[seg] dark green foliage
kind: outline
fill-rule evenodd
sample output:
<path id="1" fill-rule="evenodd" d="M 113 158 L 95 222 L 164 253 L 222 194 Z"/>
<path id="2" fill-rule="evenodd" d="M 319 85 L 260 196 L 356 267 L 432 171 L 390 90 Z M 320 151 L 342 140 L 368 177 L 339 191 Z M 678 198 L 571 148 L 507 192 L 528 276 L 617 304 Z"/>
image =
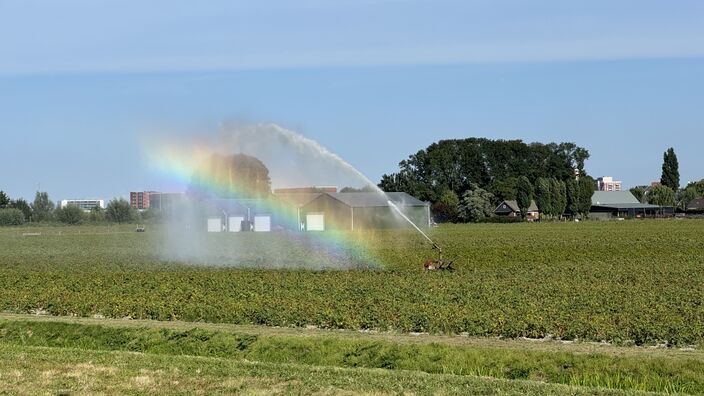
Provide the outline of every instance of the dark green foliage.
<path id="1" fill-rule="evenodd" d="M 0 210 L 0 226 L 13 226 L 20 225 L 24 224 L 25 220 L 23 213 L 19 209 L 11 208 L 4 208 Z"/>
<path id="2" fill-rule="evenodd" d="M 583 168 L 584 162 L 589 156 L 588 151 L 578 147 L 572 143 L 548 144 L 535 143 L 527 144 L 519 140 L 504 141 L 479 138 L 442 140 L 427 147 L 399 163 L 399 172 L 383 176 L 379 186 L 385 191 L 404 191 L 422 200 L 436 202 L 445 189 L 450 189 L 460 196 L 474 183 L 486 190 L 491 190 L 491 186 L 494 181 L 502 181 L 524 176 L 533 181 L 541 177 L 553 177 L 563 181 L 573 177 L 575 168 Z"/>
<path id="3" fill-rule="evenodd" d="M 498 204 L 503 201 L 508 200 L 517 200 L 519 178 L 515 177 L 509 177 L 508 179 L 502 180 L 494 180 L 491 184 L 488 191 L 494 195 L 495 199 L 494 203 Z"/>
<path id="4" fill-rule="evenodd" d="M 688 186 L 688 187 L 679 191 L 677 198 L 678 205 L 681 209 L 687 211 L 689 203 L 693 200 L 702 197 L 698 193 L 696 188 L 693 186 Z"/>
<path id="5" fill-rule="evenodd" d="M 23 214 L 26 221 L 30 221 L 32 217 L 32 211 L 30 206 L 27 202 L 27 201 L 21 198 L 16 199 L 11 201 L 9 206 L 13 208 L 19 209 Z"/>
<path id="6" fill-rule="evenodd" d="M 679 189 L 680 181 L 679 167 L 677 158 L 673 148 L 669 148 L 663 155 L 663 160 L 661 180 L 661 185 L 668 187 L 673 191 L 677 191 Z"/>
<path id="7" fill-rule="evenodd" d="M 134 210 L 127 201 L 122 198 L 116 199 L 110 201 L 107 206 L 105 212 L 105 218 L 109 221 L 117 223 L 127 223 L 132 221 L 135 219 L 135 215 Z"/>
<path id="8" fill-rule="evenodd" d="M 105 210 L 99 206 L 92 207 L 88 215 L 88 220 L 93 223 L 100 223 L 105 221 Z"/>
<path id="9" fill-rule="evenodd" d="M 641 186 L 636 186 L 638 187 L 634 187 L 629 190 L 631 193 L 639 202 L 644 203 L 644 198 L 647 190 L 645 187 Z"/>
<path id="10" fill-rule="evenodd" d="M 554 211 L 553 204 L 553 193 L 551 180 L 547 178 L 540 178 L 536 180 L 535 191 L 535 200 L 541 214 L 541 218 L 544 216 L 551 217 Z"/>
<path id="11" fill-rule="evenodd" d="M 692 182 L 687 185 L 687 187 L 691 187 L 695 190 L 698 197 L 700 197 L 704 196 L 704 179 L 701 180 L 696 182 Z"/>
<path id="12" fill-rule="evenodd" d="M 595 189 L 595 182 L 589 175 L 584 177 L 580 177 L 578 182 L 579 198 L 579 213 L 583 218 L 587 218 L 589 214 L 592 204 L 592 197 L 594 193 Z"/>
<path id="13" fill-rule="evenodd" d="M 271 196 L 271 185 L 268 168 L 259 159 L 243 154 L 225 155 L 213 154 L 196 169 L 192 177 L 189 189 L 193 194 L 209 197 L 228 198 L 261 198 Z"/>
<path id="14" fill-rule="evenodd" d="M 470 190 L 466 191 L 459 206 L 459 219 L 465 222 L 481 222 L 492 216 L 495 208 L 494 203 L 494 196 L 485 190 L 473 184 Z"/>
<path id="15" fill-rule="evenodd" d="M 533 199 L 534 194 L 534 190 L 532 184 L 526 176 L 522 176 L 518 178 L 517 187 L 517 203 L 519 207 L 521 212 L 521 216 L 525 219 L 529 208 Z"/>
<path id="16" fill-rule="evenodd" d="M 664 206 L 675 206 L 675 194 L 673 190 L 669 187 L 662 185 L 660 186 L 656 186 L 651 188 L 647 195 L 648 203 L 655 205 Z"/>
<path id="17" fill-rule="evenodd" d="M 551 179 L 551 183 L 552 197 L 553 200 L 552 205 L 553 210 L 552 215 L 559 218 L 564 214 L 567 206 L 566 185 L 564 181 L 555 179 Z"/>
<path id="18" fill-rule="evenodd" d="M 432 212 L 436 221 L 441 222 L 454 222 L 458 221 L 459 211 L 459 198 L 454 191 L 447 189 L 441 195 L 437 201 L 431 207 Z"/>
<path id="19" fill-rule="evenodd" d="M 55 211 L 55 217 L 57 221 L 67 224 L 72 225 L 76 225 L 82 223 L 85 217 L 84 212 L 78 207 L 74 205 L 68 205 L 63 208 L 58 207 Z"/>
<path id="20" fill-rule="evenodd" d="M 6 193 L 4 191 L 0 190 L 0 209 L 2 209 L 8 207 L 10 203 L 10 199 Z"/>
<path id="21" fill-rule="evenodd" d="M 50 200 L 47 192 L 41 192 L 37 191 L 33 202 L 31 206 L 32 210 L 32 221 L 40 222 L 49 221 L 53 219 L 54 203 Z"/>
<path id="22" fill-rule="evenodd" d="M 566 195 L 566 208 L 572 215 L 576 215 L 580 213 L 580 189 L 578 181 L 575 179 L 569 179 L 566 183 L 565 189 Z"/>

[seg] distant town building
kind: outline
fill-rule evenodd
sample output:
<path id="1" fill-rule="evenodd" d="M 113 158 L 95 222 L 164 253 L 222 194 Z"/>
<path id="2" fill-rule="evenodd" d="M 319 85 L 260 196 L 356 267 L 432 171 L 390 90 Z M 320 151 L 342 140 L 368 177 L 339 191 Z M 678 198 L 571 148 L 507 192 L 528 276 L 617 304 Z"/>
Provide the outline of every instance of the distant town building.
<path id="1" fill-rule="evenodd" d="M 660 181 L 652 181 L 650 186 L 651 188 L 654 187 L 658 187 L 662 185 Z"/>
<path id="2" fill-rule="evenodd" d="M 96 199 L 69 199 L 60 201 L 60 207 L 64 208 L 68 206 L 76 206 L 84 211 L 88 212 L 97 207 L 101 208 L 105 208 L 104 200 Z"/>
<path id="3" fill-rule="evenodd" d="M 170 208 L 173 204 L 180 202 L 184 199 L 185 195 L 184 193 L 176 193 L 154 192 L 150 192 L 148 200 L 149 203 L 148 208 L 157 209 L 157 210 L 166 209 Z"/>
<path id="4" fill-rule="evenodd" d="M 142 191 L 138 192 L 130 192 L 130 205 L 135 209 L 142 210 L 149 209 L 150 205 L 150 195 L 157 192 L 151 191 Z"/>
<path id="5" fill-rule="evenodd" d="M 597 179 L 597 191 L 622 191 L 622 182 L 613 180 L 613 177 L 608 176 L 604 176 Z"/>
<path id="6" fill-rule="evenodd" d="M 130 205 L 137 210 L 158 209 L 166 208 L 174 202 L 183 198 L 184 194 L 182 193 L 168 193 L 153 191 L 142 191 L 138 192 L 130 192 Z"/>

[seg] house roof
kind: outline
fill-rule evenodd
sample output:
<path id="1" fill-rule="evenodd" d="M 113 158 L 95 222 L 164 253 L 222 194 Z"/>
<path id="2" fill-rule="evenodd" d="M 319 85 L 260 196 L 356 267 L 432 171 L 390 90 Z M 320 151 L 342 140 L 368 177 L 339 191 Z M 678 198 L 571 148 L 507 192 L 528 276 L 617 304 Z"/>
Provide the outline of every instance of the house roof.
<path id="1" fill-rule="evenodd" d="M 699 210 L 704 209 L 704 198 L 696 198 L 688 203 L 687 205 L 687 209 L 690 210 Z"/>
<path id="2" fill-rule="evenodd" d="M 505 200 L 499 204 L 495 210 L 495 212 L 499 210 L 502 206 L 504 204 L 505 204 L 514 212 L 520 212 L 520 208 L 519 208 L 516 200 Z M 535 212 L 539 210 L 534 200 L 531 200 L 531 203 L 528 209 L 529 212 Z"/>
<path id="3" fill-rule="evenodd" d="M 594 191 L 594 193 L 592 196 L 592 206 L 608 206 L 620 204 L 641 204 L 630 191 Z"/>
<path id="4" fill-rule="evenodd" d="M 657 209 L 661 207 L 657 205 L 637 203 L 617 203 L 615 204 L 607 204 L 591 205 L 594 207 L 599 207 L 613 209 L 620 209 L 618 210 L 627 209 Z"/>
<path id="5" fill-rule="evenodd" d="M 275 196 L 285 202 L 297 206 L 302 206 L 310 202 L 321 195 L 323 194 L 321 193 L 299 192 L 301 193 L 276 193 Z"/>
<path id="6" fill-rule="evenodd" d="M 399 206 L 428 206 L 425 202 L 421 201 L 414 197 L 404 192 L 389 192 L 385 193 L 385 196 L 376 192 L 352 192 L 348 193 L 326 193 L 326 194 L 339 201 L 351 207 L 384 207 L 388 206 L 388 200 Z"/>

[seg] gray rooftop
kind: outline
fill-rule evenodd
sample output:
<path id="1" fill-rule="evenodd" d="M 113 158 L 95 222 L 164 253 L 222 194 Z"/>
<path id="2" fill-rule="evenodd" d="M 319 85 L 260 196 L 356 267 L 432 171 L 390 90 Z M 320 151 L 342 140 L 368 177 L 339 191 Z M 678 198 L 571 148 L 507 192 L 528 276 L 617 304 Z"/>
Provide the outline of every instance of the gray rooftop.
<path id="1" fill-rule="evenodd" d="M 597 206 L 612 206 L 616 204 L 640 204 L 633 194 L 628 191 L 595 191 L 592 197 L 592 205 Z"/>
<path id="2" fill-rule="evenodd" d="M 300 193 L 276 193 L 275 196 L 283 201 L 296 206 L 302 206 L 313 200 L 321 195 L 323 193 L 315 193 L 304 192 Z"/>
<path id="3" fill-rule="evenodd" d="M 615 204 L 604 204 L 592 205 L 595 206 L 614 209 L 657 209 L 661 207 L 657 205 L 638 203 L 617 203 Z"/>
<path id="4" fill-rule="evenodd" d="M 387 201 L 391 201 L 395 204 L 401 206 L 426 206 L 427 204 L 404 192 L 389 192 L 385 193 L 385 196 L 380 193 L 374 192 L 351 192 L 349 193 L 325 193 L 333 198 L 338 200 L 351 207 L 384 207 L 389 206 Z"/>

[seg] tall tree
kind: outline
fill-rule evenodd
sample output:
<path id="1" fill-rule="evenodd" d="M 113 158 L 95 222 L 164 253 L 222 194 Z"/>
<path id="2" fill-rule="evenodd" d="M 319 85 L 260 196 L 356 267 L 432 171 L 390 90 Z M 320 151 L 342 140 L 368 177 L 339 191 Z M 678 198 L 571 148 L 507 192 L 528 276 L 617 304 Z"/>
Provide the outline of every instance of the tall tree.
<path id="1" fill-rule="evenodd" d="M 663 155 L 663 163 L 662 168 L 661 185 L 669 187 L 673 191 L 678 191 L 680 183 L 679 167 L 677 158 L 673 148 L 671 146 Z"/>
<path id="2" fill-rule="evenodd" d="M 573 216 L 577 216 L 580 212 L 580 194 L 579 184 L 576 179 L 569 179 L 566 183 L 566 203 L 567 209 L 571 212 Z"/>
<path id="3" fill-rule="evenodd" d="M 587 176 L 585 177 L 580 177 L 578 182 L 579 192 L 579 212 L 582 218 L 588 218 L 589 213 L 591 209 L 592 203 L 592 197 L 594 193 L 595 189 L 595 182 L 593 178 Z"/>
<path id="4" fill-rule="evenodd" d="M 553 205 L 553 193 L 551 180 L 547 178 L 540 178 L 536 180 L 535 191 L 535 200 L 540 212 L 541 217 L 550 217 L 554 214 Z"/>
<path id="5" fill-rule="evenodd" d="M 33 216 L 32 220 L 40 222 L 52 220 L 53 216 L 54 207 L 55 207 L 54 203 L 50 200 L 47 192 L 41 192 L 37 191 L 33 202 L 31 206 Z"/>
<path id="6" fill-rule="evenodd" d="M 552 197 L 552 208 L 553 210 L 552 215 L 559 218 L 564 214 L 567 206 L 566 185 L 564 181 L 555 179 L 550 179 L 551 183 Z"/>
<path id="7" fill-rule="evenodd" d="M 526 176 L 522 176 L 518 178 L 517 187 L 517 203 L 519 208 L 521 212 L 521 216 L 525 219 L 532 202 L 534 193 L 532 184 Z"/>
<path id="8" fill-rule="evenodd" d="M 539 209 L 541 218 L 546 217 L 551 217 L 553 213 L 552 183 L 550 183 L 550 178 L 542 177 L 535 181 L 535 202 Z"/>
<path id="9" fill-rule="evenodd" d="M 8 196 L 4 191 L 0 190 L 0 208 L 7 208 L 10 203 L 10 199 Z"/>

